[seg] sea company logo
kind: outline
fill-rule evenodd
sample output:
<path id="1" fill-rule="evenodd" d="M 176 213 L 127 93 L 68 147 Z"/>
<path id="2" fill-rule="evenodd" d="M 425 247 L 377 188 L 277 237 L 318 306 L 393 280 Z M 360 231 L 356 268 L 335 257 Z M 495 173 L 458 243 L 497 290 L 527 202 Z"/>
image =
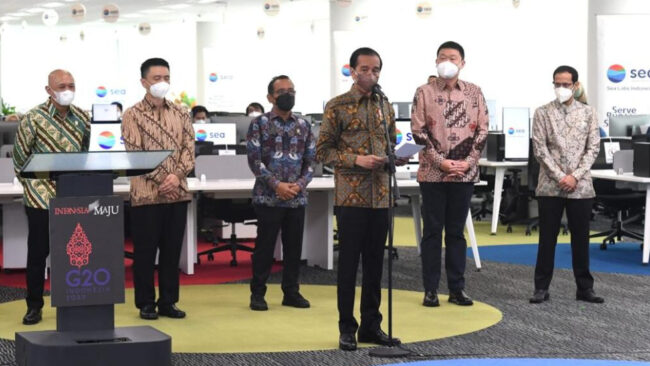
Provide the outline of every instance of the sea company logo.
<path id="1" fill-rule="evenodd" d="M 416 15 L 421 18 L 426 18 L 430 16 L 432 12 L 432 7 L 430 3 L 426 2 L 422 2 L 417 5 L 416 10 Z"/>
<path id="2" fill-rule="evenodd" d="M 104 131 L 99 134 L 98 141 L 99 146 L 103 149 L 111 149 L 115 144 L 115 139 L 116 141 L 114 134 L 110 131 Z"/>
<path id="3" fill-rule="evenodd" d="M 280 5 L 278 1 L 276 0 L 269 0 L 264 3 L 264 11 L 267 15 L 272 16 L 274 16 L 278 14 L 280 10 Z"/>
<path id="4" fill-rule="evenodd" d="M 196 140 L 199 141 L 205 141 L 205 140 L 207 137 L 207 133 L 205 130 L 201 129 L 200 129 L 196 131 Z"/>
<path id="5" fill-rule="evenodd" d="M 403 138 L 402 132 L 398 129 L 396 129 L 396 143 L 398 146 L 401 142 Z"/>
<path id="6" fill-rule="evenodd" d="M 73 233 L 66 246 L 66 252 L 69 258 L 69 262 L 71 266 L 76 266 L 79 270 L 83 266 L 88 265 L 89 261 L 89 256 L 92 252 L 92 245 L 84 231 L 80 223 L 77 223 Z"/>
<path id="7" fill-rule="evenodd" d="M 351 75 L 350 66 L 349 64 L 346 64 L 341 68 L 341 72 L 343 76 L 348 77 Z"/>
<path id="8" fill-rule="evenodd" d="M 218 77 L 216 73 L 210 73 L 209 76 L 209 81 L 212 82 L 216 82 L 218 79 Z"/>
<path id="9" fill-rule="evenodd" d="M 96 95 L 101 98 L 105 97 L 107 95 L 107 91 L 106 87 L 102 86 L 98 86 L 96 90 Z"/>
<path id="10" fill-rule="evenodd" d="M 624 67 L 618 64 L 614 64 L 609 67 L 607 71 L 607 76 L 610 81 L 616 83 L 623 81 L 626 76 L 626 71 Z"/>
<path id="11" fill-rule="evenodd" d="M 508 130 L 508 134 L 513 135 L 515 131 L 514 128 L 510 127 Z"/>

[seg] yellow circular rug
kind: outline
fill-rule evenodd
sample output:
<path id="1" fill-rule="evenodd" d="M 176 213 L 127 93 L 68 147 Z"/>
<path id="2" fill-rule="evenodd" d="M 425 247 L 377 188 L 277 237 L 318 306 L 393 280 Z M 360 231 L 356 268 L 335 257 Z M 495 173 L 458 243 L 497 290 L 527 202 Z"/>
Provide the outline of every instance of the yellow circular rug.
<path id="1" fill-rule="evenodd" d="M 171 336 L 173 352 L 188 353 L 231 353 L 305 351 L 334 349 L 338 347 L 338 318 L 335 286 L 301 285 L 301 292 L 311 303 L 311 308 L 303 309 L 281 306 L 282 292 L 279 285 L 270 285 L 266 297 L 269 307 L 268 311 L 252 311 L 248 308 L 250 292 L 248 284 L 182 286 L 178 306 L 189 314 L 185 319 L 171 319 L 163 317 L 153 321 L 141 320 L 133 302 L 133 289 L 126 289 L 127 303 L 116 305 L 116 326 L 150 325 Z M 393 293 L 394 336 L 399 337 L 404 343 L 437 339 L 464 334 L 480 330 L 498 323 L 502 317 L 501 312 L 492 306 L 478 302 L 468 308 L 447 303 L 447 296 L 440 296 L 441 306 L 436 308 L 428 308 L 421 305 L 423 293 L 396 289 Z M 42 322 L 37 325 L 26 326 L 21 323 L 26 308 L 24 300 L 0 304 L 0 338 L 13 340 L 16 332 L 56 329 L 54 308 L 50 307 L 47 297 Z M 382 298 L 383 328 L 387 333 L 387 293 L 384 289 Z M 357 320 L 360 292 L 358 287 L 356 298 Z"/>

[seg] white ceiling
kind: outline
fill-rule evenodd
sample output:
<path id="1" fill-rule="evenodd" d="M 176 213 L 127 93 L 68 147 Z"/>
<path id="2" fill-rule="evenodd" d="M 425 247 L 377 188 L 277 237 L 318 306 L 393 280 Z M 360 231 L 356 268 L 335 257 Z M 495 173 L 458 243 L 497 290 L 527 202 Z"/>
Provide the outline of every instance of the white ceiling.
<path id="1" fill-rule="evenodd" d="M 123 22 L 158 21 L 176 19 L 189 16 L 199 19 L 224 11 L 228 4 L 243 4 L 259 2 L 260 6 L 264 4 L 263 0 L 0 0 L 0 23 L 19 24 L 24 20 L 31 25 L 42 25 L 41 18 L 44 9 L 53 9 L 59 14 L 59 24 L 75 24 L 79 22 L 72 18 L 72 6 L 79 3 L 83 4 L 86 8 L 85 22 L 101 21 L 104 6 L 108 4 L 114 4 L 118 6 L 120 14 L 118 21 Z"/>

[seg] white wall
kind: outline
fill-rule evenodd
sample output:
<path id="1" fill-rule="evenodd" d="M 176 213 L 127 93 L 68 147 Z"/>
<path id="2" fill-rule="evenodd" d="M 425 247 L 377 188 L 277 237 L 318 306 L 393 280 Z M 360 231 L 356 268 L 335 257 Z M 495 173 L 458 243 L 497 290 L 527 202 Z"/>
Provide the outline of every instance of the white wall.
<path id="1" fill-rule="evenodd" d="M 416 6 L 422 1 L 356 0 L 346 9 L 332 4 L 332 30 L 351 30 L 361 46 L 371 46 L 381 54 L 384 62 L 380 83 L 392 101 L 411 101 L 416 87 L 425 83 L 429 74 L 435 74 L 435 60 L 437 47 L 444 41 L 453 40 L 463 45 L 466 53 L 466 67 L 461 72 L 461 78 L 479 85 L 488 99 L 496 99 L 499 107 L 528 107 L 532 110 L 554 98 L 551 82 L 553 69 L 562 64 L 572 65 L 586 75 L 587 67 L 587 0 L 523 0 L 516 10 L 511 1 L 499 0 L 446 0 L 432 1 L 432 15 L 424 20 L 416 16 Z M 355 19 L 356 15 L 362 18 L 358 23 Z"/>
<path id="2" fill-rule="evenodd" d="M 50 71 L 57 68 L 67 69 L 74 75 L 77 86 L 75 104 L 87 110 L 94 103 L 122 102 L 126 107 L 140 100 L 145 93 L 140 83 L 139 66 L 145 59 L 152 57 L 162 57 L 170 62 L 172 93 L 177 94 L 185 90 L 191 95 L 196 95 L 196 42 L 195 23 L 153 23 L 151 34 L 144 36 L 139 34 L 135 25 L 94 23 L 75 26 L 59 26 L 52 28 L 41 26 L 8 26 L 3 30 L 0 54 L 0 76 L 2 80 L 2 97 L 6 102 L 17 106 L 19 111 L 25 111 L 42 102 L 47 98 L 44 87 L 47 83 L 47 76 Z M 101 85 L 107 89 L 107 95 L 101 99 L 95 92 Z M 84 40 L 79 36 L 83 30 Z"/>

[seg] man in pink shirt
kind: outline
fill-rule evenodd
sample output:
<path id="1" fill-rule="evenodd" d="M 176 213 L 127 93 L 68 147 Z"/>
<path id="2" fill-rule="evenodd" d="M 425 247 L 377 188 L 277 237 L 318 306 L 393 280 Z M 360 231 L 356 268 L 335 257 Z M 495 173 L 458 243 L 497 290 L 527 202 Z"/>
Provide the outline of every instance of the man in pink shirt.
<path id="1" fill-rule="evenodd" d="M 449 293 L 449 302 L 466 306 L 473 305 L 473 300 L 464 293 L 465 282 L 464 275 L 466 259 L 466 242 L 463 231 L 475 182 L 479 181 L 478 161 L 487 139 L 488 113 L 484 97 L 479 86 L 458 79 L 459 72 L 465 66 L 464 49 L 458 43 L 450 41 L 439 46 L 436 59 L 438 78 L 418 88 L 413 101 L 411 127 L 415 141 L 425 146 L 419 157 L 418 181 L 420 185 L 422 198 L 423 232 L 421 251 L 423 278 L 425 293 L 423 305 L 431 307 L 440 306 L 437 293 L 441 270 L 442 232 L 445 231 L 445 263 Z"/>

